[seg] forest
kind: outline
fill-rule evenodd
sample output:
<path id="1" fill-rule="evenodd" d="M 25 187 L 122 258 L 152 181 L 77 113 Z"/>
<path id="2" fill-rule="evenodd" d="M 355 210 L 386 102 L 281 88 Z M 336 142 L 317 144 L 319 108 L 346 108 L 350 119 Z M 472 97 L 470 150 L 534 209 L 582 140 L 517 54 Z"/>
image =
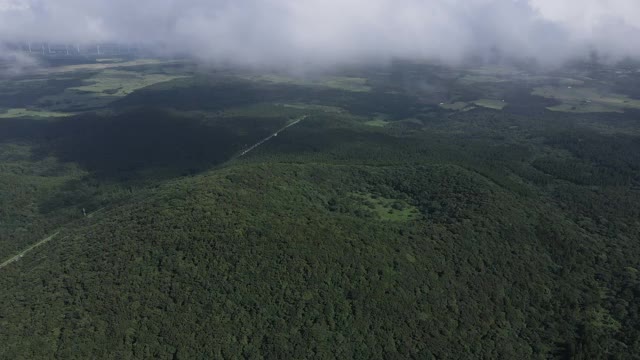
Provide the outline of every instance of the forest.
<path id="1" fill-rule="evenodd" d="M 640 349 L 640 112 L 632 106 L 638 95 L 635 73 L 583 65 L 549 74 L 489 68 L 450 68 L 398 61 L 387 68 L 344 68 L 332 74 L 312 74 L 299 79 L 287 74 L 260 74 L 248 69 L 205 69 L 186 63 L 124 64 L 0 80 L 0 344 L 0 359 L 144 358 L 283 359 L 637 359 Z M 563 91 L 567 78 L 583 79 L 580 95 L 597 93 L 590 104 Z M 27 252 L 20 252 L 53 234 L 53 238 Z M 242 152 L 269 136 L 268 140 L 247 154 Z"/>

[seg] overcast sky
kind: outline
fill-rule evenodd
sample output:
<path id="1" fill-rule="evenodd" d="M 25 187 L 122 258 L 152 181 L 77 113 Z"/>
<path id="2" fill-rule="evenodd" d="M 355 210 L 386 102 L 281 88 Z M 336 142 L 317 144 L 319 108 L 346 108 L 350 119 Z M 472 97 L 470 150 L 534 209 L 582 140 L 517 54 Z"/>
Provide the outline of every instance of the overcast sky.
<path id="1" fill-rule="evenodd" d="M 471 54 L 486 54 L 489 49 L 496 48 L 506 55 L 533 57 L 543 62 L 558 62 L 574 56 L 584 56 L 593 49 L 614 58 L 629 56 L 640 57 L 640 0 L 0 0 L 0 41 L 107 42 L 163 43 L 175 50 L 186 51 L 204 59 L 250 63 L 273 63 L 311 60 L 323 63 L 334 63 L 367 60 L 383 60 L 398 57 L 455 61 Z"/>

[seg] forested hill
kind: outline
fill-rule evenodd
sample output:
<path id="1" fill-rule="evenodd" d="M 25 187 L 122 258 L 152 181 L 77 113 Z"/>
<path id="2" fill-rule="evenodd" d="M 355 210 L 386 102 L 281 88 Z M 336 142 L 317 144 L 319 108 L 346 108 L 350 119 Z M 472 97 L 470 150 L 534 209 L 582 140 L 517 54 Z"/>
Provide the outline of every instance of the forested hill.
<path id="1" fill-rule="evenodd" d="M 571 72 L 552 78 L 487 69 L 451 70 L 406 64 L 312 80 L 208 70 L 174 62 L 167 64 L 128 64 L 126 68 L 93 68 L 39 78 L 0 82 L 0 167 L 0 260 L 17 259 L 0 267 L 0 359 L 238 359 L 638 359 L 640 344 L 640 134 L 635 92 L 623 83 L 598 83 L 598 73 L 579 76 Z M 602 77 L 606 82 L 618 75 L 611 72 Z"/>
<path id="2" fill-rule="evenodd" d="M 300 358 L 499 358 L 540 358 L 548 356 L 593 358 L 592 354 L 632 353 L 637 347 L 637 296 L 640 286 L 635 268 L 637 245 L 583 231 L 562 209 L 538 197 L 517 195 L 477 173 L 455 165 L 385 166 L 298 165 L 273 163 L 241 165 L 163 185 L 154 195 L 99 215 L 36 254 L 2 270 L 1 335 L 6 358 L 138 357 L 183 358 L 289 357 Z"/>

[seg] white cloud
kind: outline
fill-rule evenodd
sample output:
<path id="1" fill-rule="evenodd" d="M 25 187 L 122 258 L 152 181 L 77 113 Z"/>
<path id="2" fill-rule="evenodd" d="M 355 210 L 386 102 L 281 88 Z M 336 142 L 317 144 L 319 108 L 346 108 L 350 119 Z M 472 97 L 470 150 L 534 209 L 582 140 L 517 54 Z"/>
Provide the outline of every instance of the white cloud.
<path id="1" fill-rule="evenodd" d="M 596 49 L 613 57 L 640 56 L 640 1 L 634 0 L 179 0 L 0 0 L 0 40 L 40 40 L 78 42 L 88 41 L 162 42 L 177 50 L 187 51 L 204 58 L 253 63 L 295 61 L 335 62 L 367 59 L 382 60 L 393 57 L 436 58 L 453 61 L 474 52 L 481 53 L 498 48 L 503 54 L 533 57 L 549 62 L 558 61 Z"/>
<path id="2" fill-rule="evenodd" d="M 0 0 L 0 12 L 18 11 L 22 11 L 29 10 L 30 6 L 29 2 L 24 0 Z"/>

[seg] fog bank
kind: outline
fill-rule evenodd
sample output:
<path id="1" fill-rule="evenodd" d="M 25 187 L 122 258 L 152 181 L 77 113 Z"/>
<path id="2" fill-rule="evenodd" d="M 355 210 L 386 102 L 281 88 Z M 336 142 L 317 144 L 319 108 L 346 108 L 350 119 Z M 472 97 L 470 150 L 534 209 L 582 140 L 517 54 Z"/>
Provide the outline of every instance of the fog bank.
<path id="1" fill-rule="evenodd" d="M 36 0 L 0 0 L 0 42 L 44 41 L 62 43 L 84 43 L 111 42 L 145 44 L 159 44 L 172 51 L 186 53 L 205 60 L 254 65 L 268 65 L 292 63 L 329 65 L 343 62 L 382 61 L 397 58 L 437 60 L 454 63 L 470 56 L 492 57 L 496 56 L 534 59 L 541 63 L 556 64 L 575 57 L 584 57 L 593 52 L 614 60 L 629 57 L 640 58 L 640 2 L 636 0 L 326 0 Z"/>

